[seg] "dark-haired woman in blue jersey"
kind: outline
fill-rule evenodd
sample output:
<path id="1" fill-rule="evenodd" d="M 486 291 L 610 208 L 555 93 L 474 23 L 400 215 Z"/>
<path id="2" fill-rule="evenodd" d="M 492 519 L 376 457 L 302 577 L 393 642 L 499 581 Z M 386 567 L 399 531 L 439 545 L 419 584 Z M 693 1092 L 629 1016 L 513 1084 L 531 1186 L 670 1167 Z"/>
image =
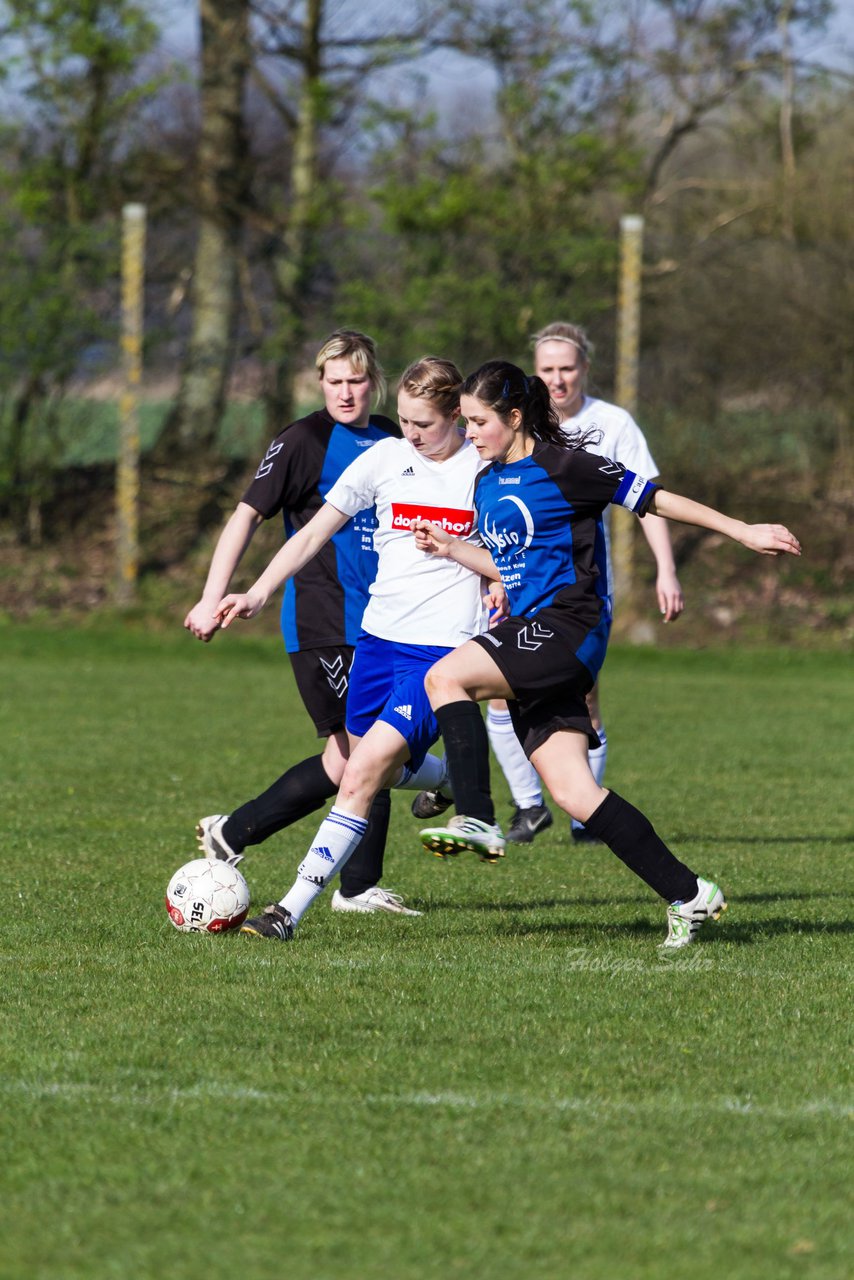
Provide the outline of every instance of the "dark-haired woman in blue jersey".
<path id="1" fill-rule="evenodd" d="M 490 361 L 464 381 L 461 402 L 468 437 L 490 466 L 479 475 L 475 496 L 480 530 L 487 549 L 473 547 L 422 521 L 415 535 L 425 552 L 449 557 L 488 578 L 499 573 L 510 600 L 511 616 L 442 659 L 427 673 L 426 687 L 442 731 L 457 816 L 444 825 L 421 832 L 424 845 L 443 857 L 468 849 L 495 860 L 503 854 L 504 838 L 496 823 L 489 785 L 488 737 L 477 702 L 493 697 L 510 699 L 514 728 L 525 750 L 556 802 L 603 842 L 668 903 L 668 934 L 663 946 L 674 951 L 692 942 L 700 926 L 727 907 L 722 890 L 677 860 L 642 813 L 624 799 L 596 784 L 587 761 L 588 744 L 597 741 L 585 700 L 604 658 L 610 624 L 610 604 L 601 567 L 605 553 L 602 514 L 609 502 L 624 506 L 641 517 L 647 512 L 719 532 L 762 554 L 801 554 L 798 540 L 783 525 L 748 525 L 684 497 L 672 494 L 615 462 L 583 450 L 584 440 L 570 444 L 562 433 L 545 383 L 508 362 Z"/>

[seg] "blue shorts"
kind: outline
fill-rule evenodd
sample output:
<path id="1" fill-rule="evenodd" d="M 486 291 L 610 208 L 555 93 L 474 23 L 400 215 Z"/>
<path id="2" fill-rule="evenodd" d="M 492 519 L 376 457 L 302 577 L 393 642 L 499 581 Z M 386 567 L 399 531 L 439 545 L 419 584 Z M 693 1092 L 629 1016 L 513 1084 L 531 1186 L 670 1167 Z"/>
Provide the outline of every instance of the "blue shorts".
<path id="1" fill-rule="evenodd" d="M 358 638 L 350 675 L 346 714 L 346 729 L 361 738 L 377 720 L 390 724 L 405 739 L 410 751 L 410 768 L 418 770 L 429 749 L 441 734 L 424 687 L 424 677 L 432 665 L 453 650 L 447 647 L 410 645 L 384 640 L 363 632 Z"/>

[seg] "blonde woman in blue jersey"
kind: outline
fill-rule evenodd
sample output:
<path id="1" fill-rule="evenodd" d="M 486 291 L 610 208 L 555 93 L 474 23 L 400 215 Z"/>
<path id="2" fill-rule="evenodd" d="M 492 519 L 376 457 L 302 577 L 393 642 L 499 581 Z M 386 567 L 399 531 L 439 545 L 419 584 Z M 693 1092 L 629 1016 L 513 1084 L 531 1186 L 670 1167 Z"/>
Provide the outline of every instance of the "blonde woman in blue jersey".
<path id="1" fill-rule="evenodd" d="M 373 513 L 367 509 L 345 524 L 324 552 L 290 583 L 282 602 L 282 632 L 300 697 L 324 745 L 322 752 L 288 767 L 266 790 L 226 813 L 208 814 L 197 822 L 196 834 L 203 856 L 236 864 L 252 848 L 314 811 L 336 794 L 350 750 L 345 724 L 350 672 L 355 644 L 377 563 L 372 544 Z M 323 507 L 326 492 L 353 460 L 383 440 L 400 436 L 396 422 L 371 410 L 385 395 L 386 383 L 373 338 L 357 330 L 337 329 L 325 339 L 314 360 L 324 407 L 284 427 L 272 440 L 252 480 L 218 539 L 201 599 L 189 611 L 183 624 L 199 641 L 210 642 L 221 627 L 215 611 L 254 536 L 263 521 L 281 518 L 288 541 Z M 369 829 L 356 856 L 350 860 L 332 902 L 333 910 L 419 915 L 379 884 L 390 813 L 389 794 L 378 795 Z"/>
<path id="2" fill-rule="evenodd" d="M 639 809 L 597 783 L 588 764 L 588 747 L 598 742 L 586 700 L 604 658 L 610 624 L 610 602 L 601 570 L 605 552 L 602 512 L 610 502 L 643 516 L 648 512 L 719 532 L 761 554 L 801 554 L 798 540 L 783 525 L 749 525 L 689 499 L 668 492 L 620 464 L 586 451 L 583 438 L 573 445 L 564 436 L 544 382 L 507 362 L 492 360 L 465 380 L 460 401 L 468 437 L 488 466 L 478 477 L 474 500 L 485 549 L 466 544 L 425 521 L 416 526 L 416 544 L 427 553 L 448 557 L 490 579 L 498 573 L 509 598 L 511 616 L 440 660 L 427 675 L 425 685 L 442 732 L 457 815 L 444 826 L 422 831 L 423 845 L 443 857 L 468 849 L 495 860 L 504 854 L 504 836 L 496 824 L 489 784 L 488 736 L 477 702 L 491 698 L 508 698 L 517 736 L 555 801 L 608 847 L 667 903 L 668 935 L 662 946 L 672 951 L 690 944 L 704 921 L 717 918 L 727 905 L 721 889 L 677 860 Z"/>

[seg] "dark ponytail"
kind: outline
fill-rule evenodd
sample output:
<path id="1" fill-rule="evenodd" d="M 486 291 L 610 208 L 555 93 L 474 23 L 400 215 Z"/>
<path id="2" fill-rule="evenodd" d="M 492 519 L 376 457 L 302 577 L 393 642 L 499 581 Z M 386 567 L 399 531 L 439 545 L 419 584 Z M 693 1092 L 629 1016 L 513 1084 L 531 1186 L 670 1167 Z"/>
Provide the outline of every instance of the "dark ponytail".
<path id="1" fill-rule="evenodd" d="M 535 375 L 527 375 L 518 367 L 506 361 L 494 360 L 486 363 L 466 378 L 461 389 L 461 394 L 473 396 L 491 409 L 506 423 L 512 409 L 520 410 L 524 431 L 536 439 L 567 448 L 567 441 L 561 429 L 558 416 L 552 405 L 548 389 L 543 381 Z"/>

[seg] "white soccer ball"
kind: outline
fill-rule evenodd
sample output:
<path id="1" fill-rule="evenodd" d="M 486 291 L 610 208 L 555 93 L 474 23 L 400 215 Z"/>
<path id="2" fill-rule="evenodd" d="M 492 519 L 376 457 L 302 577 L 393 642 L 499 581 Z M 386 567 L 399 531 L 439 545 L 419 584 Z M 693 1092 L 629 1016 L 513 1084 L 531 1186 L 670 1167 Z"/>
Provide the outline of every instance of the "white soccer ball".
<path id="1" fill-rule="evenodd" d="M 165 901 L 170 920 L 177 930 L 188 932 L 221 932 L 238 927 L 247 916 L 250 900 L 249 888 L 242 874 L 234 867 L 223 861 L 200 858 L 187 863 L 176 871 L 168 884 Z"/>

